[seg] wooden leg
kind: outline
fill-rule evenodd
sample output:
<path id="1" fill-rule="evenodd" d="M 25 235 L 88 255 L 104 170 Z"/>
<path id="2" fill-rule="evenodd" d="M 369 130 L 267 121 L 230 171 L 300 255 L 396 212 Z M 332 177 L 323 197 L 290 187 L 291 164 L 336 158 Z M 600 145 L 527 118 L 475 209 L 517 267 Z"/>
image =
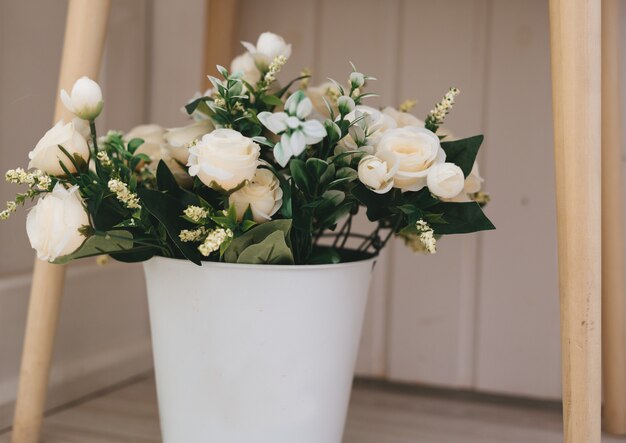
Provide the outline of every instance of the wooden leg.
<path id="1" fill-rule="evenodd" d="M 12 443 L 38 443 L 46 397 L 47 387 L 65 275 L 65 267 L 36 260 L 34 270 L 26 329 L 12 437 Z M 68 11 L 59 83 L 59 88 L 70 89 L 76 79 L 85 75 L 95 79 L 98 75 L 103 52 L 109 6 L 109 0 L 70 0 Z M 72 117 L 64 108 L 57 97 L 54 122 L 64 117 L 67 121 Z"/>
<path id="2" fill-rule="evenodd" d="M 550 0 L 550 12 L 552 63 L 553 105 L 555 136 L 555 151 L 561 323 L 563 387 L 564 438 L 565 443 L 600 443 L 601 383 L 601 152 L 601 15 L 600 0 Z"/>
<path id="3" fill-rule="evenodd" d="M 624 240 L 623 191 L 621 150 L 620 68 L 620 13 L 618 0 L 602 0 L 602 264 L 602 363 L 604 410 L 604 424 L 607 431 L 614 434 L 626 434 L 626 354 L 625 305 L 626 289 L 624 273 Z"/>
<path id="4" fill-rule="evenodd" d="M 206 89 L 211 85 L 206 76 L 217 74 L 216 65 L 221 65 L 229 69 L 229 65 L 234 55 L 234 42 L 236 31 L 238 0 L 206 0 L 206 9 L 204 53 L 204 69 L 202 75 L 201 83 L 202 87 Z"/>

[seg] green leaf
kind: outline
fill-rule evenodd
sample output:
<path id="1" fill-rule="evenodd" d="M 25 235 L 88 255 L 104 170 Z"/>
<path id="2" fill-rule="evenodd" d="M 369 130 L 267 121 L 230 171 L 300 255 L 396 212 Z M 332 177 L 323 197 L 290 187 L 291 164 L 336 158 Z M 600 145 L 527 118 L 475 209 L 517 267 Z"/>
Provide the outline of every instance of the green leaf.
<path id="1" fill-rule="evenodd" d="M 123 230 L 113 230 L 102 234 L 93 235 L 87 238 L 77 250 L 70 254 L 58 258 L 52 263 L 59 264 L 65 264 L 80 258 L 91 257 L 121 251 L 133 249 L 133 237 L 130 232 Z"/>
<path id="2" fill-rule="evenodd" d="M 182 202 L 162 192 L 146 189 L 139 189 L 138 194 L 146 210 L 158 220 L 165 228 L 169 237 L 180 251 L 184 257 L 196 264 L 201 266 L 201 256 L 195 246 L 190 243 L 182 242 L 179 237 L 180 231 L 184 229 L 193 229 L 195 226 L 182 218 L 181 216 L 185 208 Z"/>
<path id="3" fill-rule="evenodd" d="M 345 200 L 345 193 L 341 191 L 337 190 L 328 190 L 321 196 L 326 200 L 331 202 L 334 206 L 337 206 Z"/>
<path id="4" fill-rule="evenodd" d="M 140 138 L 133 138 L 128 142 L 127 147 L 128 151 L 132 153 L 134 153 L 143 143 L 144 145 L 144 140 Z"/>
<path id="5" fill-rule="evenodd" d="M 436 214 L 441 214 L 446 223 L 441 223 L 437 220 L 429 221 L 436 235 L 443 235 L 467 233 L 475 232 L 485 230 L 493 230 L 495 227 L 483 212 L 479 204 L 475 202 L 460 203 L 452 202 L 441 202 L 428 210 Z"/>
<path id="6" fill-rule="evenodd" d="M 245 249 L 252 245 L 260 243 L 271 234 L 275 232 L 280 232 L 283 237 L 289 249 L 291 248 L 289 237 L 292 222 L 288 219 L 271 221 L 255 226 L 240 236 L 234 239 L 224 254 L 224 261 L 231 263 L 237 263 L 239 257 Z"/>
<path id="7" fill-rule="evenodd" d="M 278 97 L 274 95 L 266 95 L 262 97 L 262 101 L 266 104 L 272 106 L 280 106 L 283 104 L 282 100 Z"/>
<path id="8" fill-rule="evenodd" d="M 293 255 L 285 240 L 285 235 L 280 231 L 274 231 L 259 243 L 248 246 L 237 258 L 237 263 L 254 264 L 285 264 L 289 265 L 294 263 Z"/>
<path id="9" fill-rule="evenodd" d="M 311 192 L 311 187 L 306 169 L 305 162 L 299 159 L 292 159 L 290 163 L 290 171 L 293 179 L 297 187 L 301 190 L 308 194 L 312 193 Z"/>
<path id="10" fill-rule="evenodd" d="M 461 168 L 466 178 L 469 175 L 476 158 L 479 149 L 483 141 L 484 137 L 482 134 L 469 138 L 441 143 L 441 146 L 446 153 L 446 161 L 455 164 Z"/>
<path id="11" fill-rule="evenodd" d="M 325 173 L 329 166 L 327 162 L 321 159 L 317 158 L 309 158 L 306 162 L 306 169 L 311 176 L 315 178 L 318 182 L 324 173 Z"/>

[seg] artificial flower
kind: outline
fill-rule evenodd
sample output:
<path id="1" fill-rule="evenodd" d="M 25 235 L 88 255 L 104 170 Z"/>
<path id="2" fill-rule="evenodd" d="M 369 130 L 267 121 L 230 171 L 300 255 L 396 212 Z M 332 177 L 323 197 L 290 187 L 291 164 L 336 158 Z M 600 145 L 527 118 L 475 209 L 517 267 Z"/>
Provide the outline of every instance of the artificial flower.
<path id="1" fill-rule="evenodd" d="M 246 210 L 250 208 L 253 218 L 256 223 L 262 223 L 270 220 L 282 205 L 283 192 L 278 179 L 270 170 L 259 168 L 256 172 L 254 177 L 251 181 L 229 196 L 229 204 L 235 207 L 238 220 L 242 219 Z"/>
<path id="2" fill-rule="evenodd" d="M 28 155 L 30 161 L 28 167 L 42 170 L 49 174 L 53 175 L 62 176 L 65 172 L 60 164 L 61 161 L 70 173 L 77 172 L 73 163 L 59 147 L 60 144 L 71 156 L 77 155 L 86 161 L 89 157 L 89 147 L 87 142 L 83 136 L 78 132 L 72 122 L 66 124 L 61 119 L 54 127 L 47 131 Z"/>
<path id="3" fill-rule="evenodd" d="M 60 95 L 62 103 L 67 109 L 78 117 L 85 120 L 93 120 L 101 113 L 103 106 L 103 100 L 101 88 L 96 82 L 86 77 L 80 77 L 74 84 L 69 95 L 65 89 L 62 90 Z"/>

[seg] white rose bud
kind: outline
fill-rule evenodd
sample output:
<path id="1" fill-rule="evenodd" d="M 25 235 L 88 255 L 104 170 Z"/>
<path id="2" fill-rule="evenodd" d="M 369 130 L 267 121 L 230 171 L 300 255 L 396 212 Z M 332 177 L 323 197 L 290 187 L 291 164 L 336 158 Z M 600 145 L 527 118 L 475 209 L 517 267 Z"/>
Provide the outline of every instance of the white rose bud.
<path id="1" fill-rule="evenodd" d="M 460 194 L 464 187 L 465 179 L 463 172 L 460 167 L 452 163 L 441 163 L 430 168 L 427 178 L 427 185 L 430 192 L 438 197 L 445 199 L 452 198 Z"/>
<path id="2" fill-rule="evenodd" d="M 354 111 L 355 107 L 355 103 L 353 99 L 350 97 L 346 96 L 342 96 L 337 99 L 337 105 L 338 109 L 343 115 L 348 114 L 353 111 Z"/>
<path id="3" fill-rule="evenodd" d="M 26 228 L 31 247 L 36 250 L 38 259 L 52 261 L 58 257 L 72 253 L 80 247 L 86 238 L 78 231 L 83 226 L 89 226 L 89 217 L 83 206 L 83 203 L 78 191 L 78 185 L 68 189 L 58 182 L 51 193 L 45 194 L 30 211 L 27 217 Z"/>
<path id="4" fill-rule="evenodd" d="M 266 169 L 257 169 L 253 179 L 246 185 L 229 196 L 229 204 L 235 206 L 238 220 L 241 220 L 246 210 L 250 207 L 252 213 L 253 219 L 256 223 L 262 223 L 270 220 L 272 215 L 274 215 L 282 205 L 283 190 L 280 187 L 279 181 L 271 171 Z"/>
<path id="5" fill-rule="evenodd" d="M 352 72 L 349 77 L 349 80 L 353 88 L 358 88 L 364 85 L 365 81 L 365 78 L 363 74 L 359 72 Z"/>
<path id="6" fill-rule="evenodd" d="M 394 182 L 393 178 L 398 168 L 398 160 L 396 155 L 391 152 L 380 152 L 380 156 L 368 155 L 363 158 L 359 163 L 358 168 L 358 176 L 359 180 L 375 193 L 383 194 L 388 192 L 393 186 Z"/>
<path id="7" fill-rule="evenodd" d="M 418 191 L 426 186 L 427 176 L 433 166 L 445 162 L 446 154 L 441 147 L 438 136 L 425 128 L 409 127 L 390 129 L 384 132 L 377 146 L 377 155 L 385 151 L 390 151 L 397 155 L 399 164 L 394 179 L 394 187 L 407 191 Z"/>
<path id="8" fill-rule="evenodd" d="M 198 177 L 207 186 L 216 185 L 227 191 L 236 187 L 246 180 L 251 180 L 254 176 L 256 169 L 259 164 L 260 147 L 251 139 L 232 129 L 217 129 L 212 132 L 203 136 L 199 142 L 189 149 L 189 175 Z"/>
<path id="9" fill-rule="evenodd" d="M 77 154 L 86 161 L 89 157 L 89 148 L 86 140 L 75 127 L 72 122 L 66 124 L 61 120 L 42 137 L 32 151 L 28 154 L 30 161 L 28 167 L 42 170 L 51 175 L 55 175 L 60 176 L 65 174 L 59 163 L 62 162 L 71 173 L 77 172 L 71 161 L 59 148 L 60 144 L 71 155 Z"/>
<path id="10" fill-rule="evenodd" d="M 257 82 L 261 79 L 261 73 L 257 67 L 254 59 L 250 53 L 246 52 L 234 58 L 231 63 L 231 73 L 241 72 L 242 76 L 241 78 L 252 86 L 255 86 Z"/>
<path id="11" fill-rule="evenodd" d="M 66 108 L 78 117 L 85 120 L 93 120 L 101 113 L 103 106 L 103 100 L 101 88 L 96 82 L 86 77 L 81 77 L 74 84 L 71 91 L 71 95 L 67 93 L 64 89 L 61 92 L 61 100 Z"/>
<path id="12" fill-rule="evenodd" d="M 287 44 L 282 36 L 269 32 L 264 32 L 259 37 L 255 46 L 247 42 L 242 42 L 243 46 L 248 50 L 253 57 L 257 65 L 264 69 L 278 56 L 284 56 L 285 58 L 289 58 L 291 54 L 291 44 Z"/>

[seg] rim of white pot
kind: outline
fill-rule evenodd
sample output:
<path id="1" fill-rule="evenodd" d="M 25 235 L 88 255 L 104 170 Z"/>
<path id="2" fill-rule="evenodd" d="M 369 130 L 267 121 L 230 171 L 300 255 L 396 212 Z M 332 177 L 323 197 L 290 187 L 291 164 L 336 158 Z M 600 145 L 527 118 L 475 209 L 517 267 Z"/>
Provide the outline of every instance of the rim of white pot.
<path id="1" fill-rule="evenodd" d="M 181 265 L 197 268 L 206 267 L 240 269 L 271 270 L 292 271 L 303 270 L 339 269 L 360 266 L 365 262 L 374 262 L 378 256 L 374 256 L 361 260 L 332 264 L 312 264 L 306 265 L 252 264 L 229 263 L 208 261 L 203 261 L 202 266 L 198 266 L 189 260 L 169 257 L 155 256 L 147 261 L 174 261 Z"/>

